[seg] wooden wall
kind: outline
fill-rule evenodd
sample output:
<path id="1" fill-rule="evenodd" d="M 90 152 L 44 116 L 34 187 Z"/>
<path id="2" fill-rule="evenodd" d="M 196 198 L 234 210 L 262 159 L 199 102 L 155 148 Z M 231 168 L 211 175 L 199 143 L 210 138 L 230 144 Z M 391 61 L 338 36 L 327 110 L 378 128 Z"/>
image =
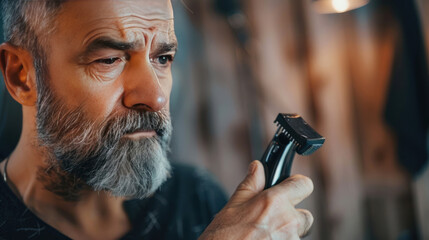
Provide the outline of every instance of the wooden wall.
<path id="1" fill-rule="evenodd" d="M 400 239 L 414 239 L 413 233 L 418 230 L 422 239 L 429 239 L 427 224 L 429 213 L 429 176 L 427 172 L 413 181 L 398 163 L 396 152 L 396 140 L 393 131 L 386 125 L 383 115 L 388 87 L 391 75 L 395 50 L 401 38 L 401 33 L 392 12 L 372 3 L 361 9 L 341 14 L 322 15 L 315 12 L 309 0 L 253 0 L 241 1 L 244 13 L 247 17 L 247 28 L 250 38 L 244 47 L 237 40 L 225 17 L 215 10 L 213 0 L 175 2 L 176 26 L 181 52 L 175 64 L 175 83 L 172 101 L 172 109 L 175 131 L 172 155 L 176 159 L 201 165 L 213 172 L 230 194 L 244 176 L 248 163 L 262 154 L 263 149 L 276 129 L 272 122 L 278 112 L 295 112 L 300 114 L 327 139 L 325 145 L 315 154 L 309 157 L 296 157 L 293 172 L 310 176 L 315 184 L 315 193 L 300 206 L 311 210 L 315 217 L 313 232 L 305 239 Z M 428 2 L 424 0 L 417 1 L 423 19 L 427 43 L 429 36 Z"/>

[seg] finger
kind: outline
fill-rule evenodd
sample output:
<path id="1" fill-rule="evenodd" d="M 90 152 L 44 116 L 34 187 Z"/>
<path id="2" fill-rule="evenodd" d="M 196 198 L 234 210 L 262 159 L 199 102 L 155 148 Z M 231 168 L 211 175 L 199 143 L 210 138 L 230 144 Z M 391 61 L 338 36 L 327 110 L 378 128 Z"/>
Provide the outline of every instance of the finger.
<path id="1" fill-rule="evenodd" d="M 299 214 L 299 224 L 298 233 L 300 237 L 304 237 L 309 231 L 313 223 L 314 219 L 312 213 L 305 209 L 297 209 L 297 210 Z"/>
<path id="2" fill-rule="evenodd" d="M 300 237 L 297 235 L 295 234 L 291 236 L 287 239 L 290 240 L 300 240 Z"/>
<path id="3" fill-rule="evenodd" d="M 308 197 L 312 192 L 314 188 L 313 183 L 311 179 L 302 175 L 293 175 L 271 189 L 276 189 L 276 191 L 281 191 L 283 196 L 285 196 L 293 206 L 297 205 L 299 203 L 304 199 Z"/>
<path id="4" fill-rule="evenodd" d="M 248 172 L 247 176 L 245 178 L 239 185 L 228 203 L 229 205 L 234 204 L 239 204 L 244 202 L 248 200 L 253 197 L 264 189 L 265 181 L 264 170 L 262 165 L 259 160 L 255 160 L 249 165 Z"/>

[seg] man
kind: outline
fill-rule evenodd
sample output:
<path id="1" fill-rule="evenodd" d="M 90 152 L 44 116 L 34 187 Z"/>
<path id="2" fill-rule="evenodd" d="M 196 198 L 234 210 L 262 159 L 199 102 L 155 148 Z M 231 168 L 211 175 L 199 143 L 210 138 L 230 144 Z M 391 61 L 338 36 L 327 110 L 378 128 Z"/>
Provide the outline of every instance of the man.
<path id="1" fill-rule="evenodd" d="M 294 176 L 273 188 L 263 191 L 264 177 L 262 165 L 256 161 L 250 165 L 248 174 L 224 208 L 221 192 L 213 182 L 189 167 L 171 166 L 166 157 L 171 129 L 169 114 L 169 96 L 172 84 L 171 65 L 177 46 L 174 32 L 172 7 L 169 0 L 2 0 L 6 43 L 0 45 L 0 63 L 6 86 L 12 97 L 23 106 L 23 128 L 18 146 L 0 166 L 4 181 L 0 185 L 0 238 L 9 239 L 143 239 L 192 239 L 202 233 L 199 239 L 297 239 L 307 232 L 312 223 L 312 216 L 307 210 L 295 209 L 296 205 L 310 194 L 313 187 L 310 179 L 302 176 Z"/>

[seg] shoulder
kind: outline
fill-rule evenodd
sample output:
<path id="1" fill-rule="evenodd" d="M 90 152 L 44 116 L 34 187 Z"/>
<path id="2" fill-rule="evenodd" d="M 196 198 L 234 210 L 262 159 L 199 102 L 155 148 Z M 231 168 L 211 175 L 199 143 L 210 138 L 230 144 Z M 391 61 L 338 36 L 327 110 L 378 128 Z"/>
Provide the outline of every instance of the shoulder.
<path id="1" fill-rule="evenodd" d="M 0 239 L 69 239 L 46 224 L 34 215 L 13 193 L 2 179 L 0 179 Z"/>
<path id="2" fill-rule="evenodd" d="M 25 216 L 28 210 L 12 192 L 4 181 L 3 182 L 3 176 L 0 180 L 0 235 L 9 228 L 11 224 L 17 221 L 21 216 Z"/>

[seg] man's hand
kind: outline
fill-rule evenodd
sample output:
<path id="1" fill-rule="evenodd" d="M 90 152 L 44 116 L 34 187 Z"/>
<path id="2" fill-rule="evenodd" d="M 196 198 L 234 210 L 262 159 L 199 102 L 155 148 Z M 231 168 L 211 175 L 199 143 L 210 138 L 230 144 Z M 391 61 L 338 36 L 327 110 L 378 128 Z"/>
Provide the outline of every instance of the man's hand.
<path id="1" fill-rule="evenodd" d="M 265 182 L 263 166 L 259 161 L 255 161 L 250 164 L 248 175 L 238 187 L 226 206 L 217 214 L 215 218 L 199 238 L 200 240 L 215 239 L 298 239 L 305 234 L 310 228 L 313 222 L 313 216 L 308 210 L 300 209 L 295 209 L 295 205 L 310 195 L 313 190 L 313 182 L 308 178 L 301 175 L 295 175 L 290 177 L 279 184 L 263 191 Z"/>

